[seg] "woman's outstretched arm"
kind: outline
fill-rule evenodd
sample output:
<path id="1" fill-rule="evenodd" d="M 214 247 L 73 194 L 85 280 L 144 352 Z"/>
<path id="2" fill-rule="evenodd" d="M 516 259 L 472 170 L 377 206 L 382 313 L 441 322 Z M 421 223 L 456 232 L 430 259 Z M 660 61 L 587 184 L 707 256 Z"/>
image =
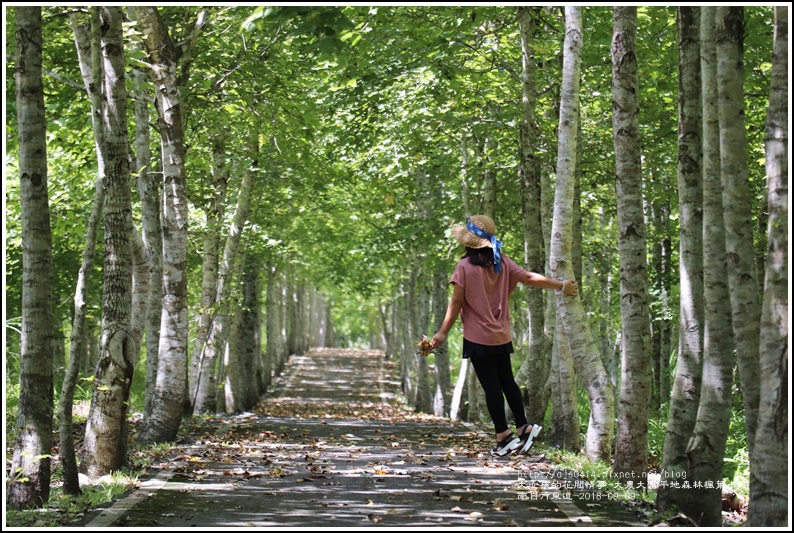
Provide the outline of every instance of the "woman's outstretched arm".
<path id="1" fill-rule="evenodd" d="M 578 284 L 574 279 L 570 279 L 562 281 L 555 280 L 534 272 L 527 271 L 527 275 L 523 283 L 529 286 L 543 289 L 564 290 L 564 293 L 568 295 L 575 295 L 578 291 Z"/>

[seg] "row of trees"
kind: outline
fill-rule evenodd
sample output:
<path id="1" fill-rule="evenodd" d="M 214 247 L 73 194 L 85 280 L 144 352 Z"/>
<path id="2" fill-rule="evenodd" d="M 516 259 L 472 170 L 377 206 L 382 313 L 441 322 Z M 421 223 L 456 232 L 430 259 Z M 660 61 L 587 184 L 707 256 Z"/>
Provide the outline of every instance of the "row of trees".
<path id="1" fill-rule="evenodd" d="M 212 172 L 213 200 L 208 206 L 202 265 L 202 296 L 191 368 L 188 374 L 187 276 L 186 259 L 188 213 L 185 186 L 184 129 L 176 79 L 160 79 L 156 76 L 176 69 L 176 52 L 164 25 L 156 8 L 129 10 L 142 26 L 141 42 L 148 51 L 150 82 L 135 72 L 139 84 L 134 119 L 136 151 L 131 150 L 128 133 L 126 63 L 121 8 L 107 7 L 69 13 L 80 70 L 89 99 L 98 173 L 83 258 L 76 286 L 68 365 L 63 375 L 59 414 L 60 451 L 65 492 L 80 492 L 71 426 L 73 398 L 86 350 L 86 303 L 99 222 L 104 220 L 102 307 L 99 345 L 92 378 L 94 386 L 79 469 L 94 478 L 120 468 L 126 463 L 128 408 L 133 375 L 146 336 L 144 424 L 137 438 L 143 443 L 173 440 L 185 412 L 239 411 L 254 406 L 283 366 L 287 353 L 300 353 L 313 344 L 324 344 L 328 323 L 322 298 L 302 277 L 298 268 L 257 255 L 241 240 L 262 171 L 258 128 L 234 164 L 242 174 L 233 214 L 226 229 L 222 213 L 229 176 L 224 149 L 215 151 Z M 52 309 L 52 244 L 50 236 L 46 170 L 46 135 L 42 83 L 42 21 L 40 8 L 18 8 L 16 56 L 20 181 L 33 189 L 21 197 L 24 249 L 22 254 L 27 280 L 22 286 L 37 288 L 32 295 L 23 288 L 23 298 L 36 298 L 23 303 L 19 414 L 9 502 L 16 506 L 39 505 L 48 498 L 52 425 L 54 324 Z M 156 100 L 160 158 L 152 164 L 148 94 L 159 94 L 164 100 Z M 267 350 L 263 354 L 260 273 L 267 268 Z M 135 175 L 141 206 L 142 236 L 133 224 L 131 177 Z M 192 31 L 200 31 L 204 12 L 199 13 Z"/>
<path id="2" fill-rule="evenodd" d="M 553 299 L 536 290 L 512 302 L 529 418 L 540 421 L 551 404 L 548 442 L 576 450 L 581 447 L 576 399 L 577 379 L 592 405 L 583 451 L 591 458 L 614 458 L 615 471 L 640 476 L 647 470 L 647 409 L 666 403 L 671 394 L 669 355 L 677 351 L 664 469 L 712 480 L 725 444 L 702 436 L 723 435 L 732 396 L 725 295 L 760 298 L 762 284 L 747 274 L 754 268 L 774 269 L 765 286 L 765 344 L 787 306 L 785 259 L 786 184 L 764 186 L 764 168 L 753 163 L 786 146 L 785 59 L 786 9 L 771 9 L 615 8 L 566 9 L 482 7 L 138 8 L 46 9 L 44 31 L 15 26 L 35 16 L 18 7 L 8 21 L 14 36 L 17 107 L 9 109 L 9 129 L 17 132 L 20 188 L 7 191 L 25 210 L 27 184 L 43 185 L 24 150 L 41 155 L 22 119 L 38 124 L 52 183 L 35 215 L 53 223 L 53 301 L 29 302 L 26 261 L 43 268 L 49 253 L 31 239 L 27 216 L 8 201 L 9 316 L 22 316 L 21 344 L 10 337 L 8 351 L 20 346 L 19 477 L 8 501 L 20 505 L 45 500 L 52 400 L 49 356 L 65 369 L 58 416 L 63 457 L 74 387 L 98 318 L 102 320 L 83 468 L 95 475 L 122 465 L 127 404 L 135 372 L 145 372 L 143 441 L 172 440 L 184 413 L 245 408 L 261 393 L 285 356 L 318 343 L 337 344 L 382 338 L 388 353 L 399 357 L 405 394 L 419 411 L 477 418 L 482 410 L 475 381 L 464 366 L 453 394 L 449 354 L 436 353 L 432 366 L 414 356 L 415 342 L 443 319 L 454 254 L 445 227 L 479 211 L 496 218 L 509 254 L 535 271 L 582 280 L 582 297 Z M 777 510 L 787 490 L 778 477 L 787 432 L 779 423 L 787 350 L 759 349 L 759 339 L 735 329 L 746 360 L 740 364 L 749 442 L 762 426 L 770 449 L 751 447 L 755 491 Z M 714 493 L 659 492 L 659 504 L 710 510 L 701 523 L 713 523 Z M 30 34 L 45 44 L 43 88 L 25 89 L 23 75 L 40 45 L 27 46 Z M 719 219 L 744 247 L 726 250 L 733 286 L 720 285 Z M 735 301 L 734 323 L 757 328 L 761 318 L 743 315 L 752 305 Z M 44 308 L 55 311 L 41 339 L 30 331 L 32 317 L 48 321 Z M 62 325 L 71 336 L 67 367 L 58 356 Z M 93 248 L 97 239 L 105 260 L 98 281 Z M 757 380 L 763 380 L 766 398 L 752 399 Z M 752 365 L 765 357 L 764 372 L 754 380 Z M 47 280 L 49 274 L 30 271 L 28 280 Z M 780 513 L 764 510 L 771 523 L 780 524 Z M 735 83 L 715 83 L 708 70 Z M 36 106 L 48 115 L 24 118 Z M 779 51 L 771 58 L 773 26 Z M 43 104 L 21 99 L 46 94 Z"/>

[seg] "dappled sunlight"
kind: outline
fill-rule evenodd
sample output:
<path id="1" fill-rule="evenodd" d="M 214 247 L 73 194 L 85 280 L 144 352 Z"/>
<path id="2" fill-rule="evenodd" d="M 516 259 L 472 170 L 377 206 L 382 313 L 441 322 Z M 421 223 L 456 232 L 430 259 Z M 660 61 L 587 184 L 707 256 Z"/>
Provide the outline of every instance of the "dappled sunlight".
<path id="1" fill-rule="evenodd" d="M 575 500 L 565 511 L 562 500 L 555 501 L 551 465 L 543 455 L 491 457 L 492 436 L 473 425 L 414 413 L 399 402 L 393 364 L 383 358 L 382 353 L 345 350 L 319 350 L 291 357 L 285 372 L 270 396 L 262 400 L 251 412 L 192 421 L 195 425 L 170 452 L 168 460 L 155 467 L 172 475 L 158 495 L 142 500 L 117 523 L 126 526 L 215 526 L 371 526 L 484 525 L 491 526 L 565 526 L 588 517 L 588 507 L 578 510 Z M 607 512 L 609 524 L 639 525 L 628 512 Z M 344 382 L 333 377 L 341 372 L 350 375 Z"/>

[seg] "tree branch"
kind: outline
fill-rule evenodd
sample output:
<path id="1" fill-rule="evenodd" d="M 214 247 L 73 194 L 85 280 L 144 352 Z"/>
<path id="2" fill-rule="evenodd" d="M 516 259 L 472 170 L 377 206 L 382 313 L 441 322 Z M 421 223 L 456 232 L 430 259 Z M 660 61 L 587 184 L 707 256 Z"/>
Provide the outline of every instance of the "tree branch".
<path id="1" fill-rule="evenodd" d="M 81 92 L 85 90 L 84 85 L 76 82 L 72 80 L 57 72 L 51 71 L 46 69 L 42 69 L 42 72 L 46 75 L 69 86 L 77 89 Z"/>

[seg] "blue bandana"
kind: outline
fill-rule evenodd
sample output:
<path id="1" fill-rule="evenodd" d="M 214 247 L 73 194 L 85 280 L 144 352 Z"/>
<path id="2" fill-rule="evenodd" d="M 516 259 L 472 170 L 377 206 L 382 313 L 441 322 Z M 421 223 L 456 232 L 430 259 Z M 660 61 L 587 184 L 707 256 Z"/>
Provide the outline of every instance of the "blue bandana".
<path id="1" fill-rule="evenodd" d="M 466 225 L 467 229 L 472 233 L 479 237 L 490 240 L 494 253 L 494 265 L 495 271 L 498 275 L 502 271 L 501 264 L 501 256 L 500 254 L 502 243 L 496 236 L 488 233 L 473 223 L 469 220 Z"/>

